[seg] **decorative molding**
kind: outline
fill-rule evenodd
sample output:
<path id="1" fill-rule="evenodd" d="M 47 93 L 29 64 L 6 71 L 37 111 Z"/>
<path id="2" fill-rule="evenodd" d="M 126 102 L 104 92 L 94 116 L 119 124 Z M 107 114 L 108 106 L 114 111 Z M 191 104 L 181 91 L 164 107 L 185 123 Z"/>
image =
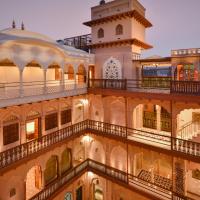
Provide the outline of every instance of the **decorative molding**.
<path id="1" fill-rule="evenodd" d="M 152 25 L 150 21 L 149 21 L 142 15 L 136 10 L 134 10 L 126 12 L 113 15 L 105 17 L 98 19 L 93 20 L 83 23 L 84 25 L 92 27 L 93 26 L 99 25 L 105 23 L 114 21 L 123 19 L 128 18 L 134 18 L 146 28 L 152 27 Z"/>
<path id="2" fill-rule="evenodd" d="M 122 79 L 122 67 L 120 61 L 112 57 L 111 57 L 104 63 L 103 68 L 103 78 L 106 79 Z"/>
<path id="3" fill-rule="evenodd" d="M 133 39 L 117 40 L 108 42 L 98 43 L 93 44 L 89 45 L 90 47 L 95 49 L 96 48 L 101 48 L 112 47 L 128 45 L 135 45 L 143 48 L 144 49 L 149 49 L 154 47 L 150 45 L 139 40 L 135 38 Z"/>

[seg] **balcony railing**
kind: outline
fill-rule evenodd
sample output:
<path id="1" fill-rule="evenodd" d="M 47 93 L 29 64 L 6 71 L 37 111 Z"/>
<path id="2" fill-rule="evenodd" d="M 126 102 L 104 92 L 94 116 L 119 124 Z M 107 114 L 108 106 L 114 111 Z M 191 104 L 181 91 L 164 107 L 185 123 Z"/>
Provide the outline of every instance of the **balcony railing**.
<path id="1" fill-rule="evenodd" d="M 85 83 L 77 83 L 76 84 L 74 80 L 65 80 L 64 82 L 58 81 L 52 80 L 54 81 L 39 82 L 41 81 L 29 82 L 24 82 L 20 84 L 19 82 L 7 83 L 0 83 L 0 106 L 8 106 L 8 105 L 16 102 L 19 103 L 25 103 L 32 102 L 34 99 L 39 100 L 54 98 L 65 96 L 72 96 L 81 94 L 86 93 L 87 89 L 87 84 Z"/>
<path id="2" fill-rule="evenodd" d="M 200 93 L 200 81 L 173 81 L 171 82 L 171 86 L 170 90 L 172 94 L 178 93 L 183 94 L 198 95 L 199 97 Z"/>
<path id="3" fill-rule="evenodd" d="M 34 140 L 9 149 L 5 151 L 0 153 L 0 170 L 5 168 L 23 159 L 28 158 L 32 155 L 36 154 L 41 151 L 49 148 L 53 145 L 70 139 L 73 137 L 77 137 L 85 133 L 93 133 L 100 136 L 109 137 L 122 141 L 131 142 L 136 142 L 142 144 L 146 144 L 147 145 L 182 153 L 187 155 L 196 156 L 198 159 L 200 156 L 200 143 L 195 142 L 172 137 L 169 135 L 161 134 L 129 128 L 121 126 L 95 121 L 90 120 L 86 120 L 55 132 L 53 132 L 40 138 Z"/>
<path id="4" fill-rule="evenodd" d="M 90 88 L 94 88 L 109 89 L 115 89 L 126 90 L 126 85 L 127 81 L 124 79 L 119 80 L 113 79 L 90 79 L 88 83 L 88 87 Z"/>
<path id="5" fill-rule="evenodd" d="M 122 79 L 118 80 L 114 79 L 110 80 L 111 79 L 91 79 L 88 86 L 89 88 L 110 89 L 115 89 L 131 91 L 136 92 L 155 93 L 182 94 L 195 95 L 199 96 L 200 94 L 200 81 L 174 81 L 166 79 L 146 79 L 140 80 L 126 79 Z"/>
<path id="6" fill-rule="evenodd" d="M 170 186 L 171 190 L 167 189 L 160 184 L 153 183 L 150 181 L 146 181 L 138 177 L 128 173 L 106 165 L 90 159 L 88 159 L 83 162 L 60 177 L 52 182 L 51 184 L 46 187 L 41 191 L 31 198 L 30 200 L 45 200 L 49 199 L 63 188 L 67 186 L 72 180 L 78 177 L 83 173 L 89 171 L 91 171 L 100 176 L 106 177 L 108 179 L 115 180 L 119 183 L 121 183 L 130 187 L 131 188 L 136 189 L 143 192 L 147 194 L 149 194 L 159 199 L 170 200 L 170 199 L 183 200 L 193 200 L 187 197 L 181 196 L 172 192 L 172 185 Z"/>

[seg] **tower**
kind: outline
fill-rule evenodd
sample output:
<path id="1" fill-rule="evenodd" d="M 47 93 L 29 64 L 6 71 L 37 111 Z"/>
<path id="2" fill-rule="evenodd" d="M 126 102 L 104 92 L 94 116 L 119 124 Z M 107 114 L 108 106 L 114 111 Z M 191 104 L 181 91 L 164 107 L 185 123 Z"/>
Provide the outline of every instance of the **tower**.
<path id="1" fill-rule="evenodd" d="M 91 28 L 92 40 L 91 48 L 95 54 L 95 78 L 112 79 L 118 79 L 127 78 L 132 79 L 136 78 L 136 67 L 133 63 L 134 56 L 139 57 L 143 49 L 148 49 L 153 47 L 145 42 L 145 30 L 153 25 L 145 18 L 145 8 L 136 0 L 115 0 L 110 2 L 104 3 L 97 6 L 91 8 L 91 21 L 83 23 Z"/>

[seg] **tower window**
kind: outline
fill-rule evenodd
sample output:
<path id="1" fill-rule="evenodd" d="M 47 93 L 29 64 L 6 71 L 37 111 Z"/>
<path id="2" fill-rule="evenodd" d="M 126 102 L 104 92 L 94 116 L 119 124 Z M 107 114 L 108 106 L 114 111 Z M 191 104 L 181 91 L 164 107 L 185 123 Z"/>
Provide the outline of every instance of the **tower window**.
<path id="1" fill-rule="evenodd" d="M 123 33 L 123 27 L 120 23 L 118 26 L 117 24 L 116 31 L 116 35 L 122 35 Z"/>
<path id="2" fill-rule="evenodd" d="M 104 38 L 104 31 L 101 27 L 98 31 L 98 38 Z"/>

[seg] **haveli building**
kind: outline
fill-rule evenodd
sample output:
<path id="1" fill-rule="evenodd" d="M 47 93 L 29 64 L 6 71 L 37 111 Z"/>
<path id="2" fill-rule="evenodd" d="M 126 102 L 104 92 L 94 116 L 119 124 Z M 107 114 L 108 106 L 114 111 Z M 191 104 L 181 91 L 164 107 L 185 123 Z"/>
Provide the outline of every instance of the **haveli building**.
<path id="1" fill-rule="evenodd" d="M 176 200 L 200 200 L 200 68 L 200 49 L 192 49 L 172 50 L 171 57 L 163 57 L 155 56 L 141 60 L 142 51 L 153 47 L 145 39 L 145 29 L 153 26 L 145 16 L 145 8 L 136 0 L 115 0 L 107 3 L 102 0 L 99 5 L 91 8 L 91 21 L 83 23 L 91 28 L 92 34 L 55 41 L 43 35 L 22 29 L 17 29 L 14 23 L 12 28 L 0 31 L 0 144 L 0 200 L 43 200 L 47 199 L 58 200 L 145 200 L 149 199 Z"/>

